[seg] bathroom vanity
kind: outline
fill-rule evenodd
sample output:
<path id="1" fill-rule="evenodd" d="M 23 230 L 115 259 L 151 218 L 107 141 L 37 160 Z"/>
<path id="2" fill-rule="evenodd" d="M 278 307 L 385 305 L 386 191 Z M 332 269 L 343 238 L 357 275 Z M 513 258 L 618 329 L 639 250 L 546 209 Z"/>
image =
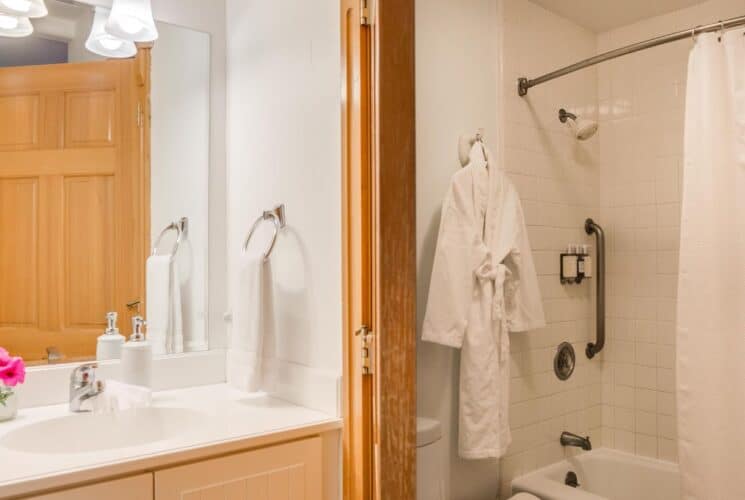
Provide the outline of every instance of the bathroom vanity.
<path id="1" fill-rule="evenodd" d="M 302 498 L 309 500 L 339 497 L 339 479 L 340 419 L 259 393 L 247 394 L 221 384 L 154 393 L 152 407 L 107 415 L 69 413 L 67 404 L 25 409 L 17 419 L 0 427 L 0 454 L 3 466 L 0 470 L 0 499 L 91 500 L 105 498 L 109 500 L 244 499 L 248 491 L 253 498 L 279 499 Z"/>
<path id="2" fill-rule="evenodd" d="M 342 385 L 344 338 L 355 325 L 345 325 L 345 291 L 353 279 L 342 280 L 343 242 L 341 130 L 342 96 L 338 5 L 294 1 L 288 11 L 270 2 L 183 0 L 132 1 L 147 8 L 157 39 L 106 38 L 105 24 L 118 18 L 112 0 L 44 0 L 49 15 L 31 19 L 35 31 L 17 40 L 4 40 L 0 27 L 0 293 L 0 348 L 25 362 L 26 380 L 14 380 L 8 420 L 0 423 L 0 500 L 33 498 L 81 500 L 235 498 L 333 500 L 341 498 L 341 417 L 346 388 Z M 110 403 L 118 391 L 135 391 L 149 400 L 132 410 Z M 97 35 L 102 49 L 134 44 L 130 55 L 104 54 L 88 45 Z M 366 441 L 355 457 L 369 475 L 373 445 Z M 353 363 L 356 387 L 371 383 L 370 373 Z M 245 283 L 261 268 L 262 287 L 252 288 Z M 371 413 L 354 420 L 366 435 Z M 413 476 L 408 469 L 394 466 L 401 476 Z M 407 444 L 401 437 L 380 442 Z M 346 478 L 364 479 L 363 473 L 349 473 Z"/>

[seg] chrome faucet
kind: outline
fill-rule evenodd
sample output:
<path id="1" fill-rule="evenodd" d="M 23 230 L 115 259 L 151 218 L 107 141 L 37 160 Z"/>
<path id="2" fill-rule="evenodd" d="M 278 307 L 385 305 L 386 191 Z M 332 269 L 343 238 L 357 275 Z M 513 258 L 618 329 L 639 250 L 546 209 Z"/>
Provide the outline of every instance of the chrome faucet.
<path id="1" fill-rule="evenodd" d="M 69 395 L 69 411 L 76 413 L 86 412 L 91 410 L 82 410 L 81 407 L 83 402 L 96 397 L 104 391 L 104 382 L 96 380 L 95 370 L 99 366 L 94 363 L 92 364 L 84 364 L 77 367 L 73 370 L 70 378 Z"/>
<path id="2" fill-rule="evenodd" d="M 592 447 L 589 436 L 587 437 L 582 437 L 572 433 L 564 431 L 561 435 L 560 440 L 560 444 L 563 446 L 570 446 L 582 448 L 583 450 L 588 451 L 592 449 Z"/>

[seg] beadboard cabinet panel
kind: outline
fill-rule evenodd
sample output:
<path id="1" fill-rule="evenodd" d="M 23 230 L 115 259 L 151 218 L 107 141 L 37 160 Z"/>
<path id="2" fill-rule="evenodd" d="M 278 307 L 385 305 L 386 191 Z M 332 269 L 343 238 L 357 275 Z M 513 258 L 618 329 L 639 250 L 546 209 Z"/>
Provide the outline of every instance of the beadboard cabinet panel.
<path id="1" fill-rule="evenodd" d="M 104 482 L 88 486 L 66 490 L 59 492 L 37 496 L 29 497 L 29 500 L 149 500 L 153 500 L 153 478 L 152 474 L 144 474 L 127 478 Z"/>
<path id="2" fill-rule="evenodd" d="M 311 438 L 164 470 L 155 473 L 155 500 L 322 500 L 322 441 L 320 437 Z"/>

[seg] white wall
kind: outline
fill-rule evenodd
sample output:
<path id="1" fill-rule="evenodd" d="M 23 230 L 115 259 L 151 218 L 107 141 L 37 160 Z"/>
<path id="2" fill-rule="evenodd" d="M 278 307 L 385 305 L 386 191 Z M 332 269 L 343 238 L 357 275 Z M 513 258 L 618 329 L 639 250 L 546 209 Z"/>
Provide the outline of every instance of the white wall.
<path id="1" fill-rule="evenodd" d="M 339 3 L 329 0 L 311 2 L 292 0 L 277 2 L 227 0 L 228 66 L 229 276 L 237 276 L 242 243 L 249 228 L 262 211 L 281 203 L 286 203 L 287 226 L 281 233 L 272 256 L 277 324 L 277 354 L 288 370 L 320 372 L 338 376 L 341 371 L 341 123 Z M 258 253 L 265 248 L 270 224 L 266 224 L 264 232 L 256 236 L 249 252 Z M 235 289 L 235 281 L 231 279 L 231 290 Z"/>
<path id="2" fill-rule="evenodd" d="M 204 32 L 210 34 L 210 56 L 211 74 L 210 89 L 209 192 L 208 283 L 208 329 L 210 348 L 215 349 L 225 347 L 227 330 L 223 317 L 228 308 L 227 291 L 227 199 L 226 110 L 226 23 L 225 0 L 210 0 L 208 9 L 203 0 L 152 0 L 152 6 L 156 20 Z"/>
<path id="3" fill-rule="evenodd" d="M 152 123 L 151 136 L 151 242 L 155 242 L 162 229 L 183 216 L 189 219 L 188 233 L 179 248 L 177 255 L 182 292 L 184 350 L 188 352 L 203 350 L 208 347 L 206 331 L 207 321 L 208 206 L 210 99 L 210 36 L 205 33 L 165 23 L 158 22 L 160 36 L 152 51 L 151 88 Z M 165 254 L 171 250 L 175 234 L 170 234 L 162 239 L 160 251 Z"/>
<path id="4" fill-rule="evenodd" d="M 416 117 L 417 139 L 417 276 L 418 332 L 421 332 L 440 218 L 441 203 L 451 177 L 460 167 L 457 154 L 458 137 L 462 134 L 474 135 L 478 128 L 484 128 L 486 140 L 495 151 L 498 147 L 497 107 L 498 79 L 497 53 L 498 33 L 497 1 L 481 0 L 464 3 L 459 0 L 418 0 L 416 4 Z M 443 425 L 450 469 L 448 478 L 453 499 L 492 498 L 497 490 L 498 465 L 496 461 L 463 461 L 457 457 L 457 413 L 459 356 L 455 350 L 419 340 L 417 346 L 417 410 L 419 415 L 439 419 Z"/>

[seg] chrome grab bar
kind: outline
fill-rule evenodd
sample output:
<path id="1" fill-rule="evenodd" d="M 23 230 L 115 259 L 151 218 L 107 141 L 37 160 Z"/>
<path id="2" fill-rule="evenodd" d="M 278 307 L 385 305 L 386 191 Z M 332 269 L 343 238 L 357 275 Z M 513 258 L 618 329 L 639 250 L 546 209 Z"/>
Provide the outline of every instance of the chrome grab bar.
<path id="1" fill-rule="evenodd" d="M 177 237 L 173 247 L 171 255 L 175 255 L 183 238 L 188 234 L 189 221 L 187 217 L 183 217 L 175 222 L 171 223 L 163 229 L 157 238 L 153 246 L 151 256 L 157 256 L 159 247 L 163 237 L 170 231 L 176 231 Z"/>
<path id="2" fill-rule="evenodd" d="M 247 252 L 250 241 L 260 224 L 264 221 L 272 221 L 274 226 L 273 235 L 263 255 L 264 260 L 269 259 L 275 245 L 280 230 L 286 226 L 285 204 L 280 204 L 272 210 L 263 212 L 259 218 L 255 221 L 245 239 L 242 248 L 244 254 Z"/>
<path id="3" fill-rule="evenodd" d="M 597 241 L 597 255 L 596 259 L 597 263 L 596 279 L 597 283 L 596 294 L 596 343 L 588 343 L 586 350 L 587 357 L 591 359 L 603 349 L 605 341 L 605 237 L 603 228 L 591 219 L 587 219 L 585 223 L 585 230 L 588 235 L 595 234 Z"/>

